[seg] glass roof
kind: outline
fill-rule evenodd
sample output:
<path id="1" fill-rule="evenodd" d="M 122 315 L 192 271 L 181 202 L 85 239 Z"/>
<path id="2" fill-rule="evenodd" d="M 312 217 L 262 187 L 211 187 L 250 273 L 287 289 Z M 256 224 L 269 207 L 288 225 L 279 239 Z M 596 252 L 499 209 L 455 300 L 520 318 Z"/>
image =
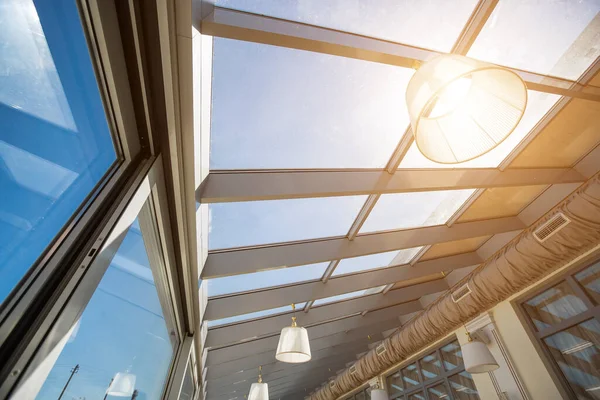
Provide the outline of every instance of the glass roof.
<path id="1" fill-rule="evenodd" d="M 343 235 L 347 233 L 355 218 L 364 203 L 366 196 L 348 196 L 344 197 L 296 199 L 209 204 L 209 249 L 214 249 L 262 244 Z"/>
<path id="2" fill-rule="evenodd" d="M 482 60 L 520 69 L 576 80 L 600 54 L 598 14 L 600 10 L 600 2 L 596 0 L 557 1 L 521 0 L 502 0 L 498 4 L 467 55 Z"/>
<path id="3" fill-rule="evenodd" d="M 356 291 L 342 294 L 315 300 L 312 306 L 313 307 L 332 303 L 363 296 L 368 295 L 375 294 L 383 290 L 384 286 L 369 289 Z"/>
<path id="4" fill-rule="evenodd" d="M 389 266 L 393 262 L 394 265 L 399 265 L 409 263 L 419 251 L 421 247 L 406 249 L 405 250 L 380 253 L 364 256 L 346 259 L 342 259 L 334 271 L 333 276 L 365 271 Z"/>
<path id="5" fill-rule="evenodd" d="M 240 315 L 221 319 L 217 320 L 208 321 L 208 327 L 210 328 L 233 323 L 236 322 L 240 322 L 249 320 L 273 315 L 287 312 L 292 311 L 291 306 L 284 306 Z M 297 309 L 302 309 L 306 303 L 300 303 L 296 305 Z"/>
<path id="6" fill-rule="evenodd" d="M 217 6 L 255 13 L 334 29 L 442 51 L 450 51 L 454 43 L 477 4 L 477 0 L 446 1 L 400 0 L 378 0 L 376 4 L 369 0 L 301 0 L 216 0 Z M 423 30 L 427 26 L 436 28 Z"/>
<path id="7" fill-rule="evenodd" d="M 439 191 L 390 194 L 382 195 L 359 232 L 363 233 L 378 231 L 403 229 L 426 226 L 437 225 L 445 223 L 472 194 L 475 189 L 467 189 L 463 190 Z"/>
<path id="8" fill-rule="evenodd" d="M 301 282 L 316 279 L 320 279 L 330 263 L 326 262 L 295 267 L 264 271 L 248 274 L 231 276 L 207 280 L 208 288 L 208 296 L 215 296 L 265 288 L 275 286 Z"/>

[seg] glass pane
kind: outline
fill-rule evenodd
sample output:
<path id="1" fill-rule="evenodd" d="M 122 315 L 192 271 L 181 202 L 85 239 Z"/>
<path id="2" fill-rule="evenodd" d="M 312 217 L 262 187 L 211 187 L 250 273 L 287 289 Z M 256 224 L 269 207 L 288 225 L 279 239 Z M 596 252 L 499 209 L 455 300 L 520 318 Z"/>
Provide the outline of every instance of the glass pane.
<path id="1" fill-rule="evenodd" d="M 387 378 L 388 393 L 391 399 L 395 397 L 400 395 L 404 392 L 402 383 L 403 381 L 400 370 Z"/>
<path id="2" fill-rule="evenodd" d="M 75 1 L 58 0 L 54 3 L 10 0 L 2 2 L 0 9 L 0 185 L 2 192 L 0 199 L 0 304 L 8 295 L 65 225 L 116 159 L 116 155 Z"/>
<path id="3" fill-rule="evenodd" d="M 542 330 L 552 325 L 574 316 L 587 310 L 587 308 L 581 299 L 576 296 L 567 282 L 565 281 L 554 287 L 545 291 L 528 301 L 524 303 L 525 310 L 534 323 L 537 330 Z"/>
<path id="4" fill-rule="evenodd" d="M 494 63 L 555 76 L 576 80 L 600 54 L 600 48 L 597 41 L 599 32 L 598 15 L 600 11 L 600 3 L 596 0 L 562 1 L 513 0 L 501 0 L 469 51 L 468 56 Z"/>
<path id="5" fill-rule="evenodd" d="M 440 351 L 443 361 L 445 370 L 450 371 L 455 368 L 459 366 L 463 365 L 463 358 L 461 348 L 457 340 L 452 342 L 446 345 L 441 348 Z"/>
<path id="6" fill-rule="evenodd" d="M 365 400 L 365 394 L 364 392 L 360 392 L 355 395 L 355 400 Z"/>
<path id="7" fill-rule="evenodd" d="M 479 400 L 479 396 L 474 382 L 471 376 L 468 372 L 464 371 L 460 373 L 452 376 L 449 379 L 449 380 L 454 400 Z"/>
<path id="8" fill-rule="evenodd" d="M 401 370 L 402 374 L 404 386 L 407 390 L 420 384 L 419 374 L 416 363 L 414 363 Z"/>
<path id="9" fill-rule="evenodd" d="M 489 152 L 473 160 L 467 162 L 456 164 L 439 164 L 425 158 L 420 152 L 415 144 L 411 146 L 400 164 L 399 168 L 494 168 L 498 166 L 525 137 L 539 121 L 554 105 L 560 98 L 560 96 L 532 91 L 528 91 L 528 102 L 524 115 L 515 130 L 501 143 L 495 148 Z"/>
<path id="10" fill-rule="evenodd" d="M 419 362 L 424 380 L 432 379 L 438 376 L 442 371 L 442 367 L 440 362 L 437 356 L 437 353 L 433 353 L 426 356 Z"/>
<path id="11" fill-rule="evenodd" d="M 371 387 L 367 387 L 369 388 L 365 389 L 365 396 L 366 400 L 370 400 L 371 398 L 371 391 L 372 391 Z"/>
<path id="12" fill-rule="evenodd" d="M 194 380 L 192 374 L 192 370 L 193 366 L 189 362 L 186 372 L 182 386 L 181 392 L 178 400 L 193 400 L 194 396 Z"/>
<path id="13" fill-rule="evenodd" d="M 428 388 L 428 394 L 429 400 L 448 400 L 449 398 L 449 391 L 445 383 L 441 383 L 433 387 Z"/>
<path id="14" fill-rule="evenodd" d="M 408 396 L 408 399 L 411 400 L 426 400 L 426 398 L 423 392 L 419 392 L 412 394 Z"/>
<path id="15" fill-rule="evenodd" d="M 134 223 L 129 229 L 120 247 L 78 322 L 72 329 L 66 344 L 38 395 L 37 399 L 57 399 L 74 369 L 75 373 L 62 397 L 70 399 L 103 399 L 108 390 L 108 399 L 117 399 L 110 393 L 116 391 L 118 386 L 128 382 L 132 383 L 125 395 L 131 397 L 135 389 L 141 399 L 161 399 L 174 351 L 178 343 L 166 323 L 148 257 L 140 231 Z"/>
<path id="16" fill-rule="evenodd" d="M 595 320 L 589 320 L 544 339 L 552 356 L 569 382 L 571 387 L 579 399 L 600 399 L 600 323 Z"/>
<path id="17" fill-rule="evenodd" d="M 466 190 L 438 191 L 392 194 L 385 194 L 381 196 L 361 229 L 361 233 L 386 230 L 394 230 L 442 224 L 446 222 L 466 200 L 470 197 L 474 189 Z"/>
<path id="18" fill-rule="evenodd" d="M 600 304 L 600 263 L 596 263 L 575 275 L 575 279 L 583 286 L 586 292 L 593 300 L 596 304 Z"/>
<path id="19" fill-rule="evenodd" d="M 364 202 L 367 196 L 346 196 L 342 197 L 278 200 L 211 204 L 209 208 L 209 249 L 214 249 L 254 245 L 342 235 L 346 235 Z"/>
<path id="20" fill-rule="evenodd" d="M 379 0 L 375 3 L 369 0 L 331 0 L 327 1 L 317 0 L 269 0 L 265 1 L 241 0 L 217 0 L 216 4 L 222 7 L 235 9 L 334 29 L 442 51 L 450 51 L 478 2 L 474 0 L 466 0 L 453 3 L 433 0 L 422 1 L 412 0 Z M 424 31 L 424 26 L 435 27 L 434 29 Z"/>
<path id="21" fill-rule="evenodd" d="M 401 138 L 409 122 L 405 100 L 406 87 L 414 72 L 410 69 L 353 59 L 247 42 L 216 38 L 214 42 L 210 169 L 316 168 L 355 168 L 384 167 Z"/>
<path id="22" fill-rule="evenodd" d="M 351 292 L 315 300 L 313 304 L 313 307 L 340 301 L 362 296 L 364 295 L 373 294 L 381 290 L 381 287 L 376 288 Z"/>
<path id="23" fill-rule="evenodd" d="M 419 247 L 397 251 L 388 252 L 352 258 L 342 259 L 334 271 L 333 276 L 370 270 L 393 265 L 400 265 L 409 263 L 411 261 L 421 248 Z"/>
<path id="24" fill-rule="evenodd" d="M 283 306 L 281 307 L 264 310 L 235 316 L 221 319 L 208 321 L 208 328 L 229 324 L 236 322 L 240 322 L 258 318 L 292 311 L 291 306 Z M 307 303 L 300 303 L 296 305 L 297 310 L 301 310 L 305 305 Z"/>
<path id="25" fill-rule="evenodd" d="M 254 273 L 211 279 L 207 280 L 209 296 L 215 296 L 265 288 L 275 286 L 293 283 L 298 283 L 309 280 L 320 279 L 323 275 L 329 263 L 322 263 L 258 272 Z"/>

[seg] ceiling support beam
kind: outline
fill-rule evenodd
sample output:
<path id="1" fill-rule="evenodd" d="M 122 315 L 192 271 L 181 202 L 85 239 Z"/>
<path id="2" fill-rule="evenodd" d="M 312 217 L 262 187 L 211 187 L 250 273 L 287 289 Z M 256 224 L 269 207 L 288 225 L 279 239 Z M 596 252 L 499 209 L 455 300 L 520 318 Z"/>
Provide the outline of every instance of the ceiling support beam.
<path id="1" fill-rule="evenodd" d="M 351 58 L 408 68 L 413 68 L 416 62 L 423 62 L 440 53 L 434 51 L 388 41 L 306 24 L 237 11 L 215 7 L 214 12 L 202 20 L 201 33 L 206 35 L 272 45 Z M 525 82 L 528 89 L 594 101 L 600 101 L 600 88 L 582 85 L 572 81 L 531 72 L 513 69 Z"/>
<path id="2" fill-rule="evenodd" d="M 335 237 L 233 249 L 209 252 L 203 271 L 203 280 L 222 276 L 250 273 L 268 269 L 305 265 L 314 263 L 361 256 L 390 251 L 406 249 L 414 247 L 501 233 L 525 228 L 524 223 L 518 217 L 506 217 L 489 220 L 458 223 L 451 227 L 440 225 L 392 231 L 386 231 L 360 235 L 351 241 L 346 237 Z M 290 299 L 286 303 L 305 301 L 309 299 L 294 300 Z"/>
<path id="3" fill-rule="evenodd" d="M 309 171 L 281 171 L 275 170 L 253 171 L 214 171 L 209 174 L 197 195 L 197 201 L 205 203 L 232 202 L 342 196 L 365 195 L 446 190 L 505 187 L 578 182 L 584 182 L 585 178 L 575 170 L 566 168 L 530 169 L 509 169 L 502 171 L 492 168 L 487 169 L 444 169 L 400 170 L 391 175 L 384 170 L 331 170 Z"/>

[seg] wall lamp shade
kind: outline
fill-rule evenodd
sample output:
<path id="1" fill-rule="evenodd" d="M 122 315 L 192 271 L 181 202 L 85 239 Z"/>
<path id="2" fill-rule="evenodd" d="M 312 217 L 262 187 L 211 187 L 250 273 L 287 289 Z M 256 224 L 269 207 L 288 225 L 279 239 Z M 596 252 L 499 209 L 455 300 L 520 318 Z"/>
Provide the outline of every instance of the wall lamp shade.
<path id="1" fill-rule="evenodd" d="M 117 373 L 113 379 L 108 389 L 107 394 L 111 396 L 124 397 L 131 397 L 135 389 L 136 376 L 134 374 L 126 373 Z"/>
<path id="2" fill-rule="evenodd" d="M 308 334 L 305 328 L 296 326 L 295 319 L 292 326 L 286 327 L 282 329 L 276 353 L 276 360 L 287 363 L 301 363 L 308 362 L 311 358 L 311 353 Z"/>
<path id="3" fill-rule="evenodd" d="M 258 383 L 252 383 L 249 393 L 248 398 L 248 400 L 269 400 L 269 396 L 268 385 L 269 384 L 260 382 Z"/>
<path id="4" fill-rule="evenodd" d="M 525 110 L 527 102 L 527 92 L 525 84 L 519 76 L 510 70 L 491 64 L 456 55 L 439 55 L 421 65 L 411 79 L 407 87 L 406 98 L 413 134 L 417 147 L 425 157 L 437 163 L 452 164 L 468 161 L 489 152 L 507 138 L 517 126 Z"/>
<path id="5" fill-rule="evenodd" d="M 482 341 L 471 340 L 463 345 L 461 345 L 465 368 L 466 371 L 472 374 L 483 373 L 489 372 L 499 368 L 498 364 L 488 348 Z"/>
<path id="6" fill-rule="evenodd" d="M 373 389 L 371 392 L 371 400 L 390 400 L 386 391 L 382 389 Z"/>

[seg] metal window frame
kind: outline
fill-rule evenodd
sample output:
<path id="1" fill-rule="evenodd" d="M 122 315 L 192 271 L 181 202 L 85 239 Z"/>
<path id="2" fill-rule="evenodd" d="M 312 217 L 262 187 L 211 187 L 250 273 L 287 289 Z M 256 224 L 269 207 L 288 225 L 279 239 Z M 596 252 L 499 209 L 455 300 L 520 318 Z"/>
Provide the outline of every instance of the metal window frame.
<path id="1" fill-rule="evenodd" d="M 568 329 L 588 320 L 594 319 L 600 322 L 600 304 L 595 305 L 591 298 L 574 278 L 576 274 L 600 262 L 600 251 L 596 250 L 584 257 L 569 269 L 558 274 L 549 280 L 519 296 L 511 302 L 534 347 L 547 369 L 551 377 L 557 385 L 563 396 L 573 399 L 578 399 L 576 394 L 554 359 L 544 339 L 558 332 Z M 564 320 L 539 332 L 525 309 L 525 303 L 534 297 L 563 282 L 565 282 L 584 303 L 588 310 Z"/>

